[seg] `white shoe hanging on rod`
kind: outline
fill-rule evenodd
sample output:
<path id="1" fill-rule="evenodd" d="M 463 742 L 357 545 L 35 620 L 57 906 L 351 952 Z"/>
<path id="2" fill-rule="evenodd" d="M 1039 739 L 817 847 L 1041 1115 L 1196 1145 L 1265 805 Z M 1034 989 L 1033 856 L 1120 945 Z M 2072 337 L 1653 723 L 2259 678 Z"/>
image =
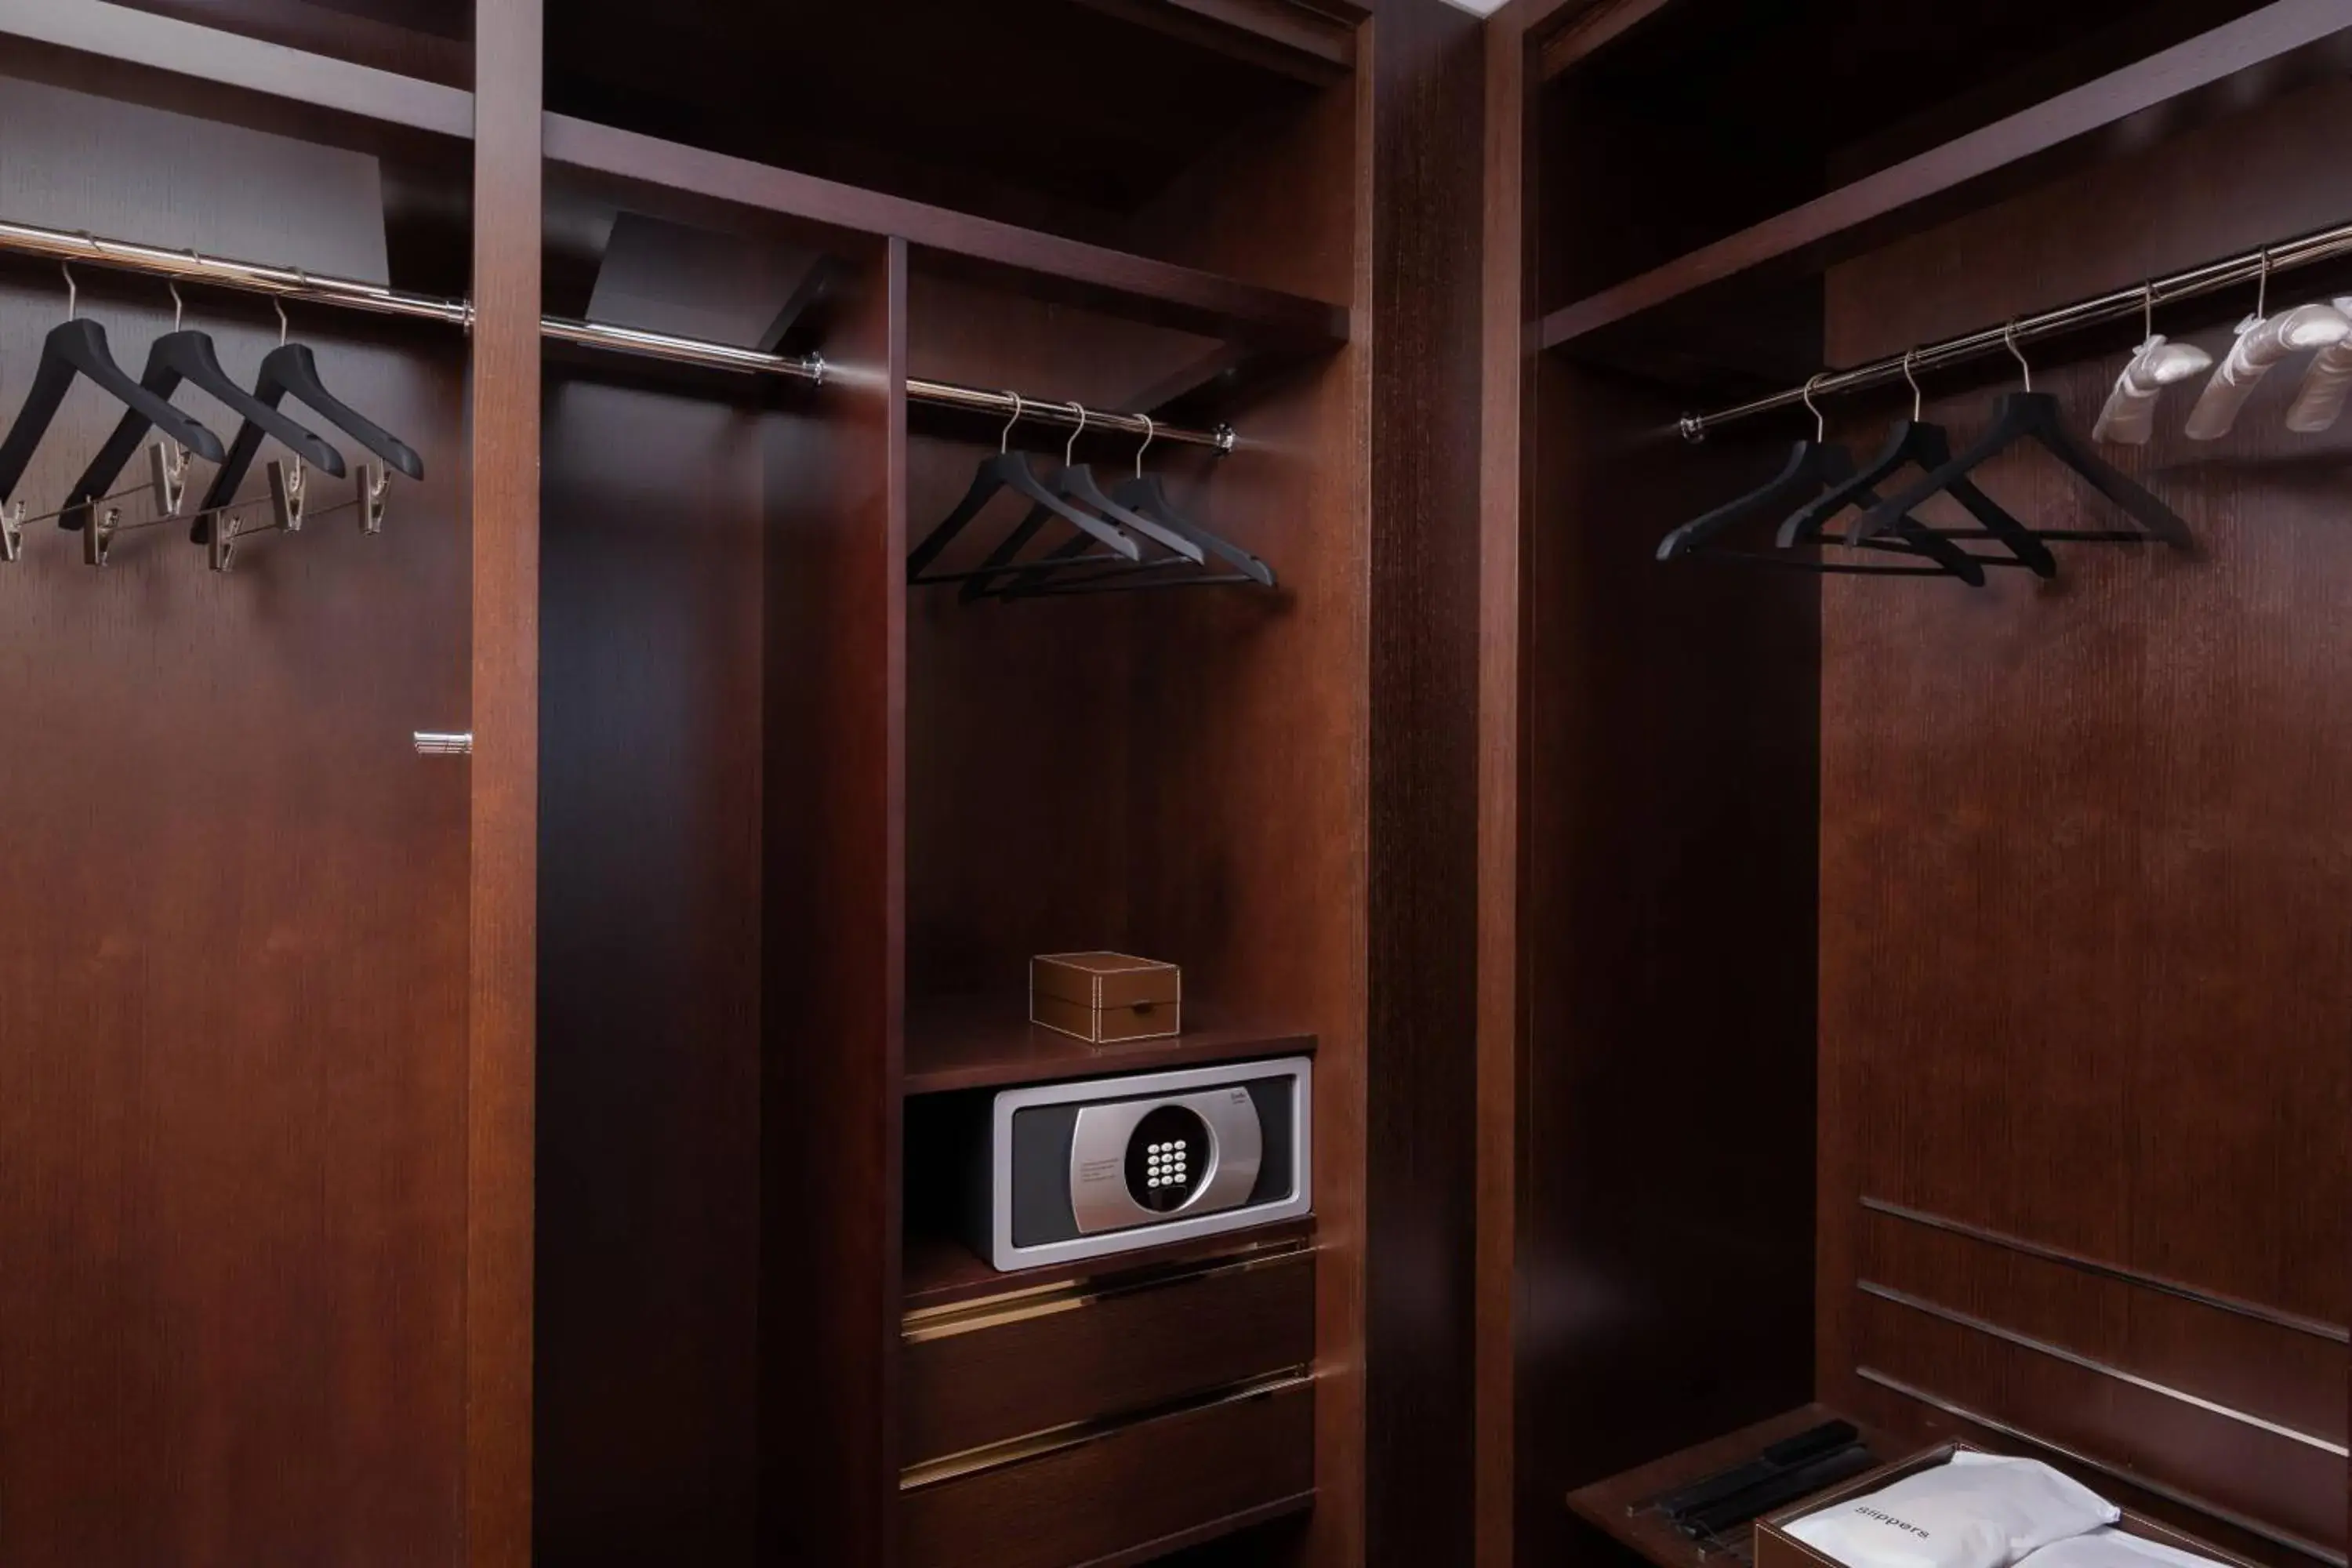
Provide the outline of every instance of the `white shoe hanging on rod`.
<path id="1" fill-rule="evenodd" d="M 2352 335 L 2322 350 L 2314 360 L 2285 420 L 2288 429 L 2300 433 L 2321 433 L 2332 427 L 2341 415 L 2352 387 Z M 2341 297 L 2332 301 L 2336 310 L 2352 321 L 2352 297 Z"/>
<path id="2" fill-rule="evenodd" d="M 2192 344 L 2172 342 L 2152 333 L 2139 347 L 2120 375 L 2093 430 L 2094 440 L 2112 444 L 2146 445 L 2152 437 L 2159 394 L 2164 388 L 2189 380 L 2212 367 L 2211 355 Z"/>
<path id="3" fill-rule="evenodd" d="M 2202 374 L 2212 366 L 2211 355 L 2192 344 L 2169 342 L 2154 330 L 2155 289 L 2152 282 L 2144 287 L 2145 338 L 2118 378 L 2092 432 L 2095 441 L 2125 445 L 2145 445 L 2151 439 L 2158 399 L 2162 390 Z"/>
<path id="4" fill-rule="evenodd" d="M 2240 324 L 2238 338 L 2200 395 L 2187 423 L 2186 435 L 2196 440 L 2213 440 L 2228 435 L 2247 400 L 2267 372 L 2292 353 L 2331 347 L 2352 336 L 2352 320 L 2330 304 L 2315 303 L 2296 307 L 2273 318 L 2265 314 L 2270 258 L 2263 253 L 2256 313 Z"/>

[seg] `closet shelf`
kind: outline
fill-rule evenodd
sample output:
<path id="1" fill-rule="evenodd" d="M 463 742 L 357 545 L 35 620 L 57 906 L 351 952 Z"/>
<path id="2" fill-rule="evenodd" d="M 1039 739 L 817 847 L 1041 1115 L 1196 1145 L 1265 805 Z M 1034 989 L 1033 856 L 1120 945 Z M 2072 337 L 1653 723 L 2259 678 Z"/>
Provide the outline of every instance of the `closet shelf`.
<path id="1" fill-rule="evenodd" d="M 898 237 L 951 267 L 1124 317 L 1249 343 L 1253 375 L 1349 341 L 1349 312 L 1345 306 L 551 112 L 543 117 L 544 154 L 550 162 L 656 191 L 767 211 L 861 234 Z M 98 0 L 0 0 L 0 34 L 388 123 L 467 140 L 473 134 L 474 95 L 461 89 Z"/>
<path id="2" fill-rule="evenodd" d="M 1028 1023 L 1025 995 L 1016 993 L 910 1001 L 906 1023 L 904 1090 L 908 1095 L 1051 1082 L 1097 1075 L 1202 1066 L 1238 1059 L 1312 1054 L 1317 1045 L 1313 1034 L 1227 1025 L 1194 1027 L 1170 1038 L 1096 1045 Z"/>
<path id="3" fill-rule="evenodd" d="M 1580 342 L 1732 279 L 1812 276 L 1838 262 L 1937 224 L 2014 189 L 2019 180 L 2048 178 L 2070 167 L 2146 149 L 2157 129 L 2168 137 L 2206 120 L 2245 110 L 2343 68 L 2352 46 L 2352 0 L 2277 0 L 2271 5 L 1853 182 L 1546 314 L 1538 324 L 1537 340 L 1545 351 Z"/>
<path id="4" fill-rule="evenodd" d="M 474 118 L 473 94 L 461 89 L 101 0 L 0 0 L 0 33 L 79 53 L 402 127 L 470 141 Z M 401 29 L 373 27 L 355 18 L 342 25 L 351 33 L 399 34 Z"/>
<path id="5" fill-rule="evenodd" d="M 910 1232 L 904 1240 L 903 1290 L 906 1310 L 911 1312 L 950 1306 L 1083 1276 L 1092 1279 L 1115 1279 L 1206 1258 L 1291 1246 L 1312 1237 L 1316 1221 L 1309 1215 L 1255 1228 L 1143 1248 L 1077 1265 L 1064 1263 L 1009 1272 L 996 1270 L 957 1237 L 935 1232 Z"/>
<path id="6" fill-rule="evenodd" d="M 1722 1554 L 1703 1551 L 1699 1544 L 1676 1531 L 1660 1513 L 1639 1511 L 1647 1500 L 1755 1458 L 1765 1447 L 1831 1421 L 1852 1422 L 1874 1456 L 1883 1460 L 1898 1457 L 1903 1447 L 1883 1431 L 1821 1404 L 1811 1404 L 1683 1449 L 1569 1492 L 1567 1500 L 1571 1511 L 1662 1568 L 1717 1568 Z M 1745 1546 L 1752 1528 L 1743 1526 L 1734 1536 L 1734 1546 Z"/>
<path id="7" fill-rule="evenodd" d="M 903 237 L 913 247 L 971 275 L 1011 280 L 1028 294 L 1045 293 L 1115 315 L 1297 354 L 1328 350 L 1349 339 L 1349 311 L 1340 305 L 877 192 L 551 112 L 544 117 L 544 152 L 550 162 L 653 191 L 763 210 L 859 233 Z"/>

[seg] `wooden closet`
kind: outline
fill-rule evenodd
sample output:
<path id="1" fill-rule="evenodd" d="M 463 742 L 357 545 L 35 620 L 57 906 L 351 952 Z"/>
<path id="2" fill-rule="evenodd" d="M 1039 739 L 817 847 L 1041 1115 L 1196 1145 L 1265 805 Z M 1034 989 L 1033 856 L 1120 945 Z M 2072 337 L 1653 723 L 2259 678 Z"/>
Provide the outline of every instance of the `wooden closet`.
<path id="1" fill-rule="evenodd" d="M 545 6 L 533 0 L 31 0 L 0 6 L 0 396 L 10 418 L 68 288 L 130 365 L 180 308 L 241 376 L 284 330 L 425 462 L 371 538 L 341 514 L 244 537 L 226 573 L 171 526 L 120 533 L 102 569 L 46 521 L 0 573 L 7 815 L 0 999 L 0 1562 L 15 1568 L 255 1564 L 1113 1564 L 1199 1548 L 1215 1561 L 1329 1565 L 1445 1557 L 1469 1524 L 1473 1256 L 1479 22 L 1434 0 L 1055 0 Z M 995 1276 L 951 1232 L 934 1127 L 951 1097 L 1148 1066 L 1312 1053 L 1315 1216 L 1043 1278 Z M 973 604 L 908 583 L 908 555 L 996 446 L 1149 474 L 1279 573 L 1279 585 Z M 1184 965 L 1188 1034 L 1121 1057 L 1028 1029 L 1021 994 L 1030 954 L 1106 946 Z M 41 512 L 120 412 L 87 389 L 70 398 L 19 490 Z M 59 93 L 33 136 L 16 106 Z"/>
<path id="2" fill-rule="evenodd" d="M 2005 324 L 2119 292 L 2103 324 L 2017 343 L 2083 438 L 2147 326 L 2133 289 L 2231 257 L 2230 286 L 2163 296 L 2153 330 L 2221 355 L 2256 300 L 2261 250 L 2347 224 L 2352 7 L 2340 4 L 1746 5 L 1706 0 L 1514 0 L 1489 25 L 1481 890 L 1480 1563 L 1696 1563 L 1696 1549 L 1635 1505 L 1832 1414 L 1853 1419 L 1895 1456 L 1943 1436 L 2049 1458 L 2116 1498 L 2251 1559 L 2296 1568 L 2345 1562 L 2352 1059 L 2351 540 L 2344 526 L 2352 426 L 2298 437 L 2281 423 L 2302 363 L 2276 373 L 2224 440 L 2185 439 L 2192 388 L 2166 395 L 2152 445 L 2101 448 L 2190 524 L 2194 552 L 2059 542 L 2057 577 L 1992 572 L 1988 586 L 1658 561 L 1667 531 L 1766 480 L 1813 426 L 1795 390 L 1819 375 L 1828 437 L 1865 459 L 1913 398 L 1891 367 L 1913 350 L 1989 331 L 1982 353 L 1919 365 L 1926 416 L 1969 441 L 2020 375 Z M 2094 531 L 2116 514 L 2045 455 L 2012 452 L 1979 472 L 1988 492 L 2043 528 Z M 2340 258 L 2270 277 L 2270 310 L 2347 291 Z M 1685 431 L 1682 422 L 1765 398 L 1778 410 Z M 1876 363 L 1868 386 L 1839 391 L 1838 372 Z"/>

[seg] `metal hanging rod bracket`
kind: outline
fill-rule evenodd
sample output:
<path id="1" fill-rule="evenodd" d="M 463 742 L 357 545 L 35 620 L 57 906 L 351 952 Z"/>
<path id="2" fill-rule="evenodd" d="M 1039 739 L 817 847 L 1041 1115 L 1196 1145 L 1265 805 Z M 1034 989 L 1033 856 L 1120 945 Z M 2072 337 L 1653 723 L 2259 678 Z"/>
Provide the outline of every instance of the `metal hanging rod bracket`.
<path id="1" fill-rule="evenodd" d="M 1910 352 L 1821 375 L 1809 384 L 1814 398 L 1888 384 L 1903 377 L 1906 358 L 1912 374 L 2008 351 L 2010 343 L 2031 342 L 2131 316 L 2278 273 L 2352 254 L 2352 222 L 2252 250 L 1916 349 Z M 1720 426 L 1801 405 L 1808 388 L 1796 387 L 1706 415 L 1685 415 L 1677 423 L 1684 438 L 1696 443 Z"/>
<path id="2" fill-rule="evenodd" d="M 0 220 L 0 251 L 11 251 L 374 313 L 436 321 L 470 330 L 474 314 L 470 301 L 417 294 L 343 278 Z M 542 337 L 593 348 L 745 374 L 776 375 L 814 385 L 825 384 L 827 367 L 821 355 L 787 355 L 625 327 L 557 317 L 541 318 Z M 1056 403 L 953 384 L 908 378 L 907 396 L 926 405 L 1003 415 L 1020 411 L 1030 421 L 1059 426 L 1074 424 L 1073 405 Z M 1140 415 L 1087 409 L 1084 417 L 1087 427 L 1118 431 L 1159 441 L 1208 447 L 1222 455 L 1234 450 L 1238 438 L 1229 426 L 1202 431 L 1156 423 Z"/>

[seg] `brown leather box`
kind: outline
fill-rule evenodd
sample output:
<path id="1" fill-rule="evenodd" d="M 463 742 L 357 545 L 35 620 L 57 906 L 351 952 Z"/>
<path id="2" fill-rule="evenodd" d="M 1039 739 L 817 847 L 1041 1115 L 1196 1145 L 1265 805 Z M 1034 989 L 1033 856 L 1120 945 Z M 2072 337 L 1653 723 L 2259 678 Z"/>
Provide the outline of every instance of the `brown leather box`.
<path id="1" fill-rule="evenodd" d="M 1171 1037 L 1181 1032 L 1181 969 L 1175 965 L 1114 952 L 1094 952 L 1036 956 L 1031 962 L 1031 1016 L 1034 1023 L 1091 1043 L 1101 1044 Z"/>

